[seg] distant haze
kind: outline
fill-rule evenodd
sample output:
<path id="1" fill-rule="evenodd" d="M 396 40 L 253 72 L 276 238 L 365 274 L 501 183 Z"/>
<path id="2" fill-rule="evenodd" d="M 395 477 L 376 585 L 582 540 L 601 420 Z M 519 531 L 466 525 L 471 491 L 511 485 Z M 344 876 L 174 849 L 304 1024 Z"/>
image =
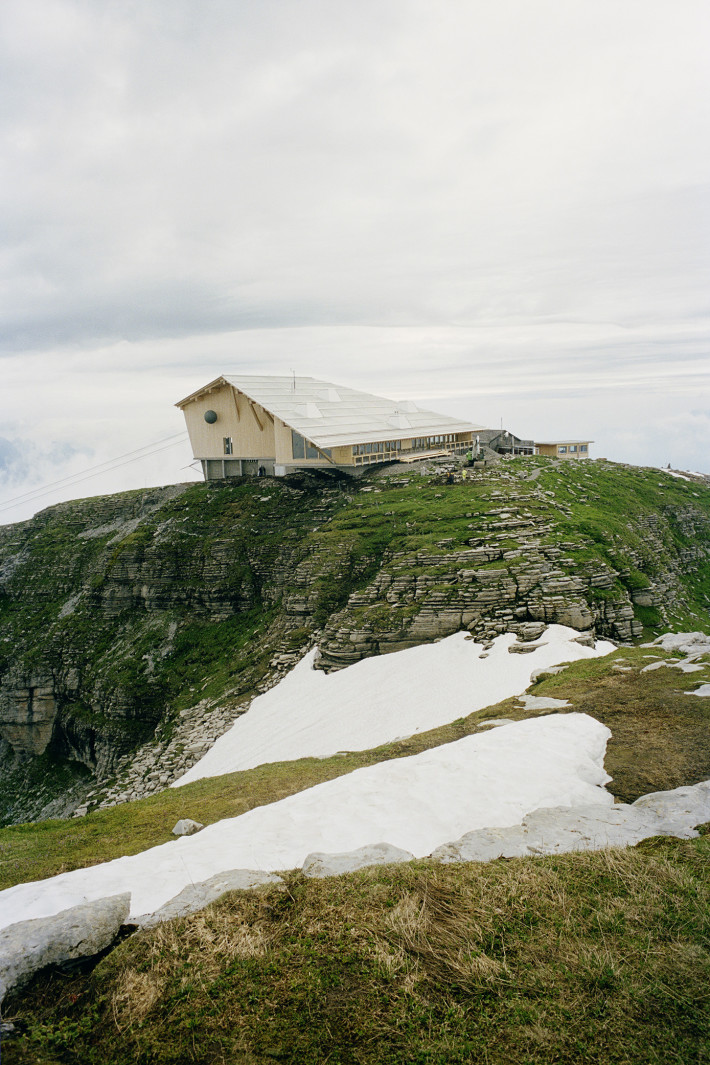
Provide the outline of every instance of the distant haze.
<path id="1" fill-rule="evenodd" d="M 0 350 L 0 523 L 22 518 L 59 499 L 196 478 L 173 403 L 222 372 L 313 375 L 543 440 L 577 434 L 594 440 L 592 456 L 710 472 L 710 359 L 709 354 L 710 8 L 704 0 L 485 0 L 264 0 L 256 5 L 219 0 L 94 4 L 73 0 L 4 0 L 0 8 L 2 346 Z M 165 449 L 110 471 L 101 464 L 160 440 Z M 30 498 L 31 490 L 98 466 L 89 479 Z"/>

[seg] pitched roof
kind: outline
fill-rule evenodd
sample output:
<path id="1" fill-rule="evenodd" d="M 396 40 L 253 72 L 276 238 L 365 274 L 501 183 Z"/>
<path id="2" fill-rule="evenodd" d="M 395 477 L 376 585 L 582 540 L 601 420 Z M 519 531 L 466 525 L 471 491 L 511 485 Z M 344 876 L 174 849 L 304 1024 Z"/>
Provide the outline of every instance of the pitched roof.
<path id="1" fill-rule="evenodd" d="M 242 376 L 224 375 L 175 405 L 182 407 L 208 390 L 227 384 L 254 401 L 320 448 L 329 448 L 354 443 L 472 431 L 479 428 L 472 423 L 419 408 L 413 401 L 395 402 L 389 399 L 310 377 L 276 376 Z"/>

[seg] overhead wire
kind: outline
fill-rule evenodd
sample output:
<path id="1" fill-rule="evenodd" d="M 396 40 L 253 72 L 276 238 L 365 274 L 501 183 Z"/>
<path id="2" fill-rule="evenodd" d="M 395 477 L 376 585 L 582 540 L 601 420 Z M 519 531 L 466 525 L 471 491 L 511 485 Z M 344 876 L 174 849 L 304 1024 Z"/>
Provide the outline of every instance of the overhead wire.
<path id="1" fill-rule="evenodd" d="M 23 500 L 47 489 L 52 489 L 83 476 L 91 471 L 102 471 L 104 467 L 108 467 L 131 456 L 148 457 L 138 453 L 146 452 L 150 454 L 151 449 L 172 440 L 185 437 L 187 433 L 183 431 L 150 444 L 144 445 L 138 448 L 75 473 L 28 491 L 3 502 L 14 503 Z"/>
<path id="2" fill-rule="evenodd" d="M 184 431 L 111 459 L 53 482 L 48 483 L 30 491 L 0 502 L 0 513 L 25 503 L 32 503 L 62 488 L 69 488 L 105 473 L 109 473 L 124 466 L 167 450 L 186 439 L 188 434 Z"/>

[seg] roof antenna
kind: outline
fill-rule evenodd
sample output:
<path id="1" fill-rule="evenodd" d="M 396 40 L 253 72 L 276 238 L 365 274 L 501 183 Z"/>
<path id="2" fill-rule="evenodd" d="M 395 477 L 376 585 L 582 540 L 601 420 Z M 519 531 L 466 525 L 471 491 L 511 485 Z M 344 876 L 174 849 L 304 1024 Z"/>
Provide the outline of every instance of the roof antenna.
<path id="1" fill-rule="evenodd" d="M 292 369 L 291 372 L 293 376 L 292 389 L 293 392 L 297 391 L 296 390 L 296 379 L 295 370 Z"/>

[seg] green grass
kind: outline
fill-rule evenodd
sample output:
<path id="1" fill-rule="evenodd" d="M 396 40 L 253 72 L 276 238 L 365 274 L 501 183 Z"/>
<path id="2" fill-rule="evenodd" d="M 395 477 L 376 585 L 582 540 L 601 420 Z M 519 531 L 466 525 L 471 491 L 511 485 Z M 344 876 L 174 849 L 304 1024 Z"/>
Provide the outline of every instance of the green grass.
<path id="1" fill-rule="evenodd" d="M 248 697 L 267 676 L 272 655 L 307 642 L 319 627 L 338 653 L 339 634 L 362 628 L 371 648 L 406 635 L 422 608 L 443 602 L 475 619 L 477 587 L 458 580 L 459 561 L 451 556 L 471 544 L 487 547 L 486 560 L 470 564 L 483 574 L 499 572 L 512 598 L 519 569 L 525 589 L 526 552 L 512 528 L 490 543 L 497 511 L 531 515 L 553 528 L 547 546 L 566 545 L 554 567 L 576 578 L 609 567 L 618 574 L 611 589 L 590 589 L 586 598 L 601 619 L 610 602 L 626 603 L 632 593 L 656 581 L 674 584 L 675 602 L 668 607 L 634 607 L 634 615 L 648 637 L 666 628 L 710 628 L 710 574 L 706 546 L 710 531 L 710 488 L 671 479 L 661 472 L 600 463 L 558 463 L 541 459 L 512 460 L 450 486 L 412 474 L 408 485 L 376 478 L 326 487 L 306 478 L 283 481 L 192 484 L 125 535 L 112 530 L 117 516 L 133 521 L 147 493 L 130 493 L 54 507 L 31 521 L 0 531 L 0 563 L 19 556 L 20 562 L 0 591 L 0 676 L 44 676 L 54 683 L 61 711 L 53 751 L 65 751 L 74 715 L 97 749 L 108 743 L 125 752 L 150 739 L 159 723 L 165 735 L 177 714 L 201 697 L 228 702 Z M 396 607 L 371 590 L 378 579 L 403 582 Z M 0 820 L 14 820 L 8 797 L 0 784 Z M 83 537 L 92 528 L 110 528 L 99 537 Z M 483 628 L 496 604 L 484 607 Z M 536 482 L 525 479 L 535 468 L 541 472 Z M 519 557 L 502 559 L 506 550 L 520 551 Z M 27 816 L 38 816 L 40 807 L 27 806 Z M 90 744 L 78 756 L 91 762 Z M 528 601 L 521 591 L 511 608 Z"/>
<path id="2" fill-rule="evenodd" d="M 264 765 L 246 771 L 210 778 L 69 821 L 52 820 L 0 829 L 0 889 L 140 851 L 172 839 L 171 830 L 176 821 L 187 816 L 207 825 L 239 814 L 365 766 L 392 758 L 404 757 L 479 732 L 479 721 L 499 717 L 521 720 L 537 713 L 523 710 L 514 697 L 441 727 L 371 750 Z M 630 802 L 648 792 L 668 789 L 710 778 L 710 700 L 690 697 L 684 693 L 710 680 L 710 664 L 703 673 L 683 674 L 669 667 L 643 673 L 653 649 L 623 648 L 608 657 L 572 662 L 561 674 L 544 676 L 529 689 L 532 694 L 570 700 L 570 712 L 586 712 L 613 730 L 604 765 L 613 779 L 609 789 L 619 801 Z M 616 672 L 612 666 L 619 661 L 632 667 L 629 673 Z"/>
<path id="3" fill-rule="evenodd" d="M 20 1023 L 25 1034 L 5 1044 L 6 1065 L 94 1063 L 165 1065 L 267 1062 L 456 1065 L 472 1062 L 532 1065 L 587 1062 L 602 1065 L 700 1065 L 710 1054 L 709 837 L 693 841 L 650 841 L 635 849 L 452 866 L 423 862 L 367 870 L 318 882 L 290 875 L 285 889 L 229 894 L 203 912 L 126 939 L 90 974 L 40 975 L 25 992 L 6 1003 L 5 1016 Z"/>

